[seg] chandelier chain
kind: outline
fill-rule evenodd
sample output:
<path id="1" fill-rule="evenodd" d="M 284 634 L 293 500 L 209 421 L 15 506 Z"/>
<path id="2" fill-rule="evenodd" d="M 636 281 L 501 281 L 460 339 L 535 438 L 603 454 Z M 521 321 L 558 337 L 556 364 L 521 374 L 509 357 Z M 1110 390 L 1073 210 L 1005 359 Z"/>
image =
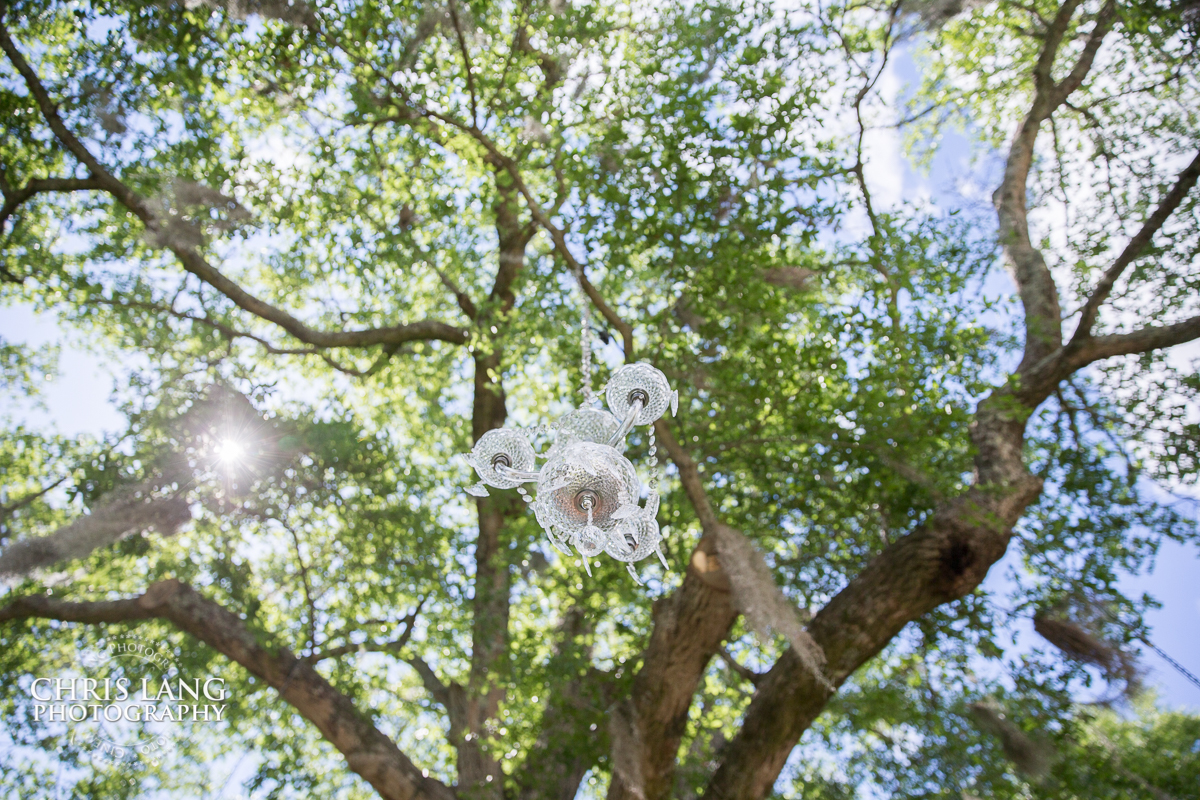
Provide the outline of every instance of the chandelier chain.
<path id="1" fill-rule="evenodd" d="M 595 402 L 596 396 L 592 388 L 592 356 L 590 334 L 591 322 L 590 301 L 584 288 L 584 279 L 581 268 L 577 265 L 574 271 L 580 292 L 582 325 L 581 338 L 581 369 L 584 406 L 591 406 Z"/>
<path id="2" fill-rule="evenodd" d="M 649 483 L 650 490 L 656 492 L 659 487 L 659 482 L 660 472 L 657 468 L 658 460 L 656 454 L 657 449 L 656 446 L 655 429 L 652 423 L 649 430 L 649 435 L 648 462 L 651 472 Z"/>

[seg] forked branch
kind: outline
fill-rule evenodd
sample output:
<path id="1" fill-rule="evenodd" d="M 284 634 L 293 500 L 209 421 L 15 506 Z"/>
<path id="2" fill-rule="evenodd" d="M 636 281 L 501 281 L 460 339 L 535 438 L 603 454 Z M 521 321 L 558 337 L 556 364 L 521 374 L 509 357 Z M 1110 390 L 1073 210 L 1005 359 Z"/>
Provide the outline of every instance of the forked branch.
<path id="1" fill-rule="evenodd" d="M 631 358 L 634 350 L 633 329 L 607 303 L 587 278 L 583 265 L 574 255 L 567 243 L 565 230 L 555 224 L 527 185 L 516 161 L 502 151 L 477 125 L 464 123 L 446 114 L 429 109 L 418 109 L 421 116 L 450 126 L 468 135 L 485 149 L 489 161 L 505 171 L 524 200 L 534 220 L 551 238 L 555 250 L 574 274 L 583 276 L 581 282 L 585 292 L 604 318 L 621 334 L 623 347 L 627 360 Z"/>
<path id="2" fill-rule="evenodd" d="M 1011 143 L 1002 181 L 993 196 L 999 224 L 999 240 L 1011 265 L 1025 314 L 1025 342 L 1020 371 L 1025 371 L 1059 349 L 1062 345 L 1061 312 L 1058 290 L 1042 253 L 1032 244 L 1028 224 L 1027 193 L 1029 175 L 1034 161 L 1035 146 L 1041 124 L 1080 86 L 1092 67 L 1096 54 L 1111 26 L 1115 10 L 1112 2 L 1106 2 L 1096 20 L 1081 54 L 1068 75 L 1060 84 L 1053 81 L 1052 70 L 1073 17 L 1079 6 L 1079 0 L 1067 0 L 1059 9 L 1047 31 L 1033 71 L 1034 94 L 1028 111 Z"/>
<path id="3" fill-rule="evenodd" d="M 1200 152 L 1180 173 L 1173 187 L 1163 198 L 1153 212 L 1146 220 L 1138 232 L 1128 243 L 1104 274 L 1091 293 L 1081 312 L 1079 323 L 1070 343 L 1072 347 L 1081 345 L 1085 339 L 1090 337 L 1101 307 L 1109 296 L 1116 282 L 1126 269 L 1145 249 L 1153 238 L 1183 201 L 1200 176 Z"/>
<path id="4" fill-rule="evenodd" d="M 254 296 L 214 267 L 192 246 L 168 238 L 167 247 L 176 255 L 184 269 L 216 289 L 245 311 L 277 325 L 302 342 L 321 348 L 344 347 L 360 347 L 382 344 L 396 345 L 416 340 L 441 340 L 463 345 L 469 336 L 465 330 L 438 321 L 426 320 L 404 325 L 347 331 L 324 331 L 312 328 L 289 313 Z M 15 45 L 2 21 L 3 8 L 0 8 L 0 46 L 21 76 L 47 124 L 57 139 L 90 173 L 89 186 L 112 195 L 152 231 L 159 231 L 162 224 L 146 199 L 109 172 L 64 123 L 54 103 L 35 72 Z"/>

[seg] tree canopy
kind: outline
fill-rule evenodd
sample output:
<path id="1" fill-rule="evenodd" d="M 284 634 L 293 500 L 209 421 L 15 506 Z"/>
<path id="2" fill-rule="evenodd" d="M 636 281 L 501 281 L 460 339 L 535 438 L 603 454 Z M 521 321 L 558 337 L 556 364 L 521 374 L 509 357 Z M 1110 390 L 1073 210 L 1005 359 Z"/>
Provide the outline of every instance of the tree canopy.
<path id="1" fill-rule="evenodd" d="M 1200 7 L 1189 0 L 589 3 L 583 0 L 382 4 L 371 0 L 0 1 L 0 296 L 56 317 L 72 342 L 121 364 L 116 400 L 127 429 L 78 440 L 10 418 L 0 442 L 0 708 L 6 721 L 0 787 L 21 797 L 219 795 L 233 775 L 248 795 L 449 800 L 711 797 L 1198 798 L 1200 721 L 1139 698 L 1136 656 L 1154 598 L 1123 595 L 1118 579 L 1147 570 L 1162 541 L 1197 542 L 1196 510 L 1171 494 L 1196 486 L 1200 457 L 1196 370 L 1179 347 L 1200 338 L 1200 79 Z M 659 519 L 668 569 L 644 560 L 637 584 L 618 563 L 555 551 L 516 490 L 471 498 L 465 452 L 490 429 L 549 424 L 629 361 L 657 366 L 680 392 L 679 413 L 652 428 L 666 465 Z M 32 708 L 31 679 L 69 669 L 78 652 L 134 633 L 166 644 L 182 675 L 224 678 L 229 709 L 220 723 L 189 721 L 171 757 L 108 768 Z M 970 186 L 926 198 L 882 196 L 887 164 L 871 143 L 895 134 L 915 160 L 934 161 L 949 132 L 971 143 Z M 37 400 L 56 351 L 0 342 L 0 374 L 9 393 Z M 1033 621 L 1037 644 L 1013 646 L 1015 620 Z M 903 58 L 920 78 L 898 90 L 895 64 Z M 642 464 L 651 442 L 642 428 L 630 441 Z M 583 349 L 596 351 L 596 374 L 580 374 Z"/>

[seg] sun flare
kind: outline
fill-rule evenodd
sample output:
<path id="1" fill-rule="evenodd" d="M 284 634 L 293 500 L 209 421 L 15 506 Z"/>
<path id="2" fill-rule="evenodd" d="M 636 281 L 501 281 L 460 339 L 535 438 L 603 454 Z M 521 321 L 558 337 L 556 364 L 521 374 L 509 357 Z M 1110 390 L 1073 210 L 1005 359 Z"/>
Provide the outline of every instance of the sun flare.
<path id="1" fill-rule="evenodd" d="M 235 463 L 241 460 L 245 453 L 245 449 L 240 443 L 230 440 L 223 440 L 216 445 L 215 452 L 217 457 L 222 463 L 229 464 Z"/>

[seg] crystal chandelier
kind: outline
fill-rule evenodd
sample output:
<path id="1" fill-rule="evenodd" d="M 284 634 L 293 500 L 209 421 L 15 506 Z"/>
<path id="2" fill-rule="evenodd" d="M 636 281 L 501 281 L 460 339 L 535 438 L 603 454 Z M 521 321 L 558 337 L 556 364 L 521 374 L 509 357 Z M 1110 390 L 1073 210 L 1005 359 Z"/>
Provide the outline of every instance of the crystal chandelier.
<path id="1" fill-rule="evenodd" d="M 586 296 L 583 307 L 583 404 L 546 426 L 518 429 L 494 429 L 484 434 L 465 457 L 481 480 L 465 490 L 473 496 L 488 496 L 487 488 L 516 489 L 530 506 L 553 546 L 567 556 L 574 546 L 590 576 L 590 559 L 602 552 L 626 564 L 630 575 L 641 584 L 632 564 L 654 553 L 667 568 L 660 546 L 661 533 L 656 518 L 659 506 L 657 462 L 653 424 L 670 406 L 673 416 L 678 408 L 678 391 L 672 391 L 663 372 L 644 362 L 621 366 L 602 389 L 609 410 L 595 407 L 596 398 L 591 389 L 590 327 Z M 642 487 L 632 462 L 622 454 L 626 437 L 635 425 L 649 425 L 649 465 L 652 471 L 645 506 L 639 504 Z M 543 433 L 553 433 L 554 443 L 542 454 L 536 453 L 531 442 Z M 530 496 L 524 484 L 536 484 L 537 498 Z"/>

